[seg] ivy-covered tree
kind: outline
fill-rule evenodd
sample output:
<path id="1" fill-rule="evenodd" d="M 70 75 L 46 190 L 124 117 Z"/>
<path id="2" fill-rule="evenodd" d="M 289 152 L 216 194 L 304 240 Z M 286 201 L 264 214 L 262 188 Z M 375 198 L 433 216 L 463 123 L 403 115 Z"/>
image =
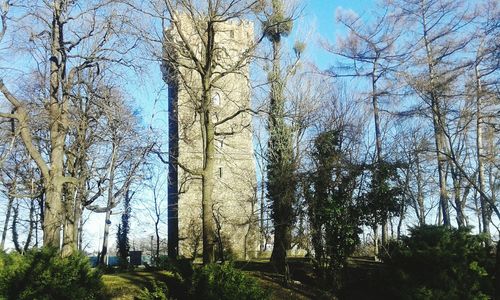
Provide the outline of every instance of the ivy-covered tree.
<path id="1" fill-rule="evenodd" d="M 372 172 L 372 179 L 370 183 L 369 190 L 365 194 L 363 198 L 363 215 L 365 223 L 373 229 L 374 233 L 375 255 L 378 255 L 378 238 L 377 231 L 378 225 L 398 214 L 400 210 L 402 198 L 401 199 L 402 192 L 401 188 L 398 184 L 397 176 L 398 176 L 396 164 L 386 162 L 382 162 L 374 165 Z"/>
<path id="2" fill-rule="evenodd" d="M 265 34 L 271 43 L 273 52 L 271 57 L 272 67 L 268 75 L 270 86 L 270 101 L 268 122 L 269 138 L 268 146 L 267 189 L 272 210 L 271 214 L 274 224 L 274 245 L 271 260 L 278 270 L 285 275 L 285 282 L 287 281 L 286 252 L 291 246 L 291 231 L 294 218 L 293 204 L 295 197 L 296 184 L 292 140 L 291 130 L 285 121 L 285 100 L 284 91 L 286 83 L 281 70 L 281 40 L 292 31 L 292 18 L 285 14 L 283 0 L 272 0 L 271 11 L 268 15 L 263 25 Z"/>
<path id="3" fill-rule="evenodd" d="M 359 242 L 360 224 L 360 210 L 354 195 L 357 185 L 357 179 L 363 169 L 348 161 L 347 156 L 343 153 L 341 132 L 337 130 L 329 130 L 319 134 L 315 139 L 312 157 L 314 168 L 309 174 L 305 191 L 305 197 L 307 201 L 312 243 L 315 257 L 314 261 L 317 274 L 323 285 L 338 290 L 342 287 L 342 275 L 348 256 L 352 254 Z"/>
<path id="4" fill-rule="evenodd" d="M 127 258 L 129 251 L 130 246 L 129 245 L 129 241 L 128 236 L 130 229 L 130 223 L 129 223 L 131 211 L 131 207 L 130 203 L 134 192 L 131 193 L 130 190 L 127 190 L 124 200 L 123 204 L 124 206 L 124 210 L 121 217 L 121 222 L 118 226 L 117 235 L 117 253 L 120 260 L 121 265 L 127 265 Z"/>

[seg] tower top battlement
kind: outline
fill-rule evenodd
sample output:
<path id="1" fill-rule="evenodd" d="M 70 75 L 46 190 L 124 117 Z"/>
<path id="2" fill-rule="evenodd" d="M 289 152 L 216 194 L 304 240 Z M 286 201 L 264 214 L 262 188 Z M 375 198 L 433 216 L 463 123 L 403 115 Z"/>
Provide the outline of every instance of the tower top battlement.
<path id="1" fill-rule="evenodd" d="M 189 46 L 194 49 L 196 54 L 200 60 L 205 59 L 202 57 L 205 52 L 203 48 L 207 46 L 206 37 L 207 24 L 204 24 L 204 20 L 198 21 L 194 20 L 186 14 L 179 14 L 177 24 L 171 23 L 169 27 L 165 28 L 164 61 L 172 61 L 169 57 L 176 58 L 191 55 L 188 50 L 181 38 L 178 30 L 181 30 L 184 38 L 187 39 Z M 254 44 L 254 26 L 252 22 L 247 20 L 233 20 L 225 22 L 217 22 L 214 26 L 216 55 L 222 55 L 226 52 L 231 51 L 230 59 L 236 60 L 240 55 L 248 55 L 248 50 L 250 50 Z"/>

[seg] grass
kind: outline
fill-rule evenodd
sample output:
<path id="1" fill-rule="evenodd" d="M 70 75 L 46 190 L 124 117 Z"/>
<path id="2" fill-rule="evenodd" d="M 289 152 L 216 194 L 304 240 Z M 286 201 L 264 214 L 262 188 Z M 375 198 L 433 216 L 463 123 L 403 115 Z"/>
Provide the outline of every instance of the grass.
<path id="1" fill-rule="evenodd" d="M 106 274 L 102 277 L 105 287 L 107 298 L 114 300 L 132 300 L 145 288 L 151 289 L 154 281 L 162 282 L 166 283 L 172 297 L 176 299 L 186 299 L 187 291 L 179 277 L 168 271 L 126 271 L 110 274 Z M 248 274 L 256 278 L 263 288 L 270 292 L 270 299 L 297 299 L 301 300 L 308 299 L 314 299 L 314 292 L 306 286 L 296 281 L 285 288 L 281 284 L 281 278 L 274 271 L 269 263 L 261 262 L 240 262 L 235 264 Z"/>
<path id="2" fill-rule="evenodd" d="M 282 286 L 283 278 L 277 272 L 277 271 L 269 261 L 268 259 L 264 260 L 245 261 L 235 262 L 235 266 L 244 271 L 248 272 L 251 276 L 256 277 L 264 288 L 270 291 L 270 295 L 271 299 L 316 299 L 315 295 L 317 291 L 313 287 L 314 281 L 311 267 L 307 259 L 299 258 L 290 258 L 288 263 L 289 263 L 292 282 L 291 281 L 287 287 Z"/>
<path id="3" fill-rule="evenodd" d="M 129 272 L 122 272 L 111 274 L 105 274 L 102 278 L 105 287 L 107 298 L 115 300 L 133 300 L 135 295 L 137 295 L 146 288 L 151 289 L 154 281 L 165 282 L 173 294 L 179 293 L 182 288 L 181 280 L 172 273 L 168 271 L 131 271 Z"/>
<path id="4" fill-rule="evenodd" d="M 267 260 L 241 261 L 235 262 L 235 266 L 250 275 L 256 278 L 265 290 L 269 291 L 270 299 L 304 300 L 309 299 L 320 299 L 318 295 L 322 295 L 321 299 L 335 299 L 323 292 L 317 287 L 311 263 L 306 259 L 290 259 L 289 264 L 292 281 L 286 288 L 282 284 L 282 278 Z M 151 289 L 154 281 L 166 283 L 170 296 L 174 299 L 187 299 L 188 288 L 179 276 L 167 271 L 129 271 L 103 275 L 103 280 L 109 299 L 120 300 L 131 300 L 145 288 Z M 340 299 L 375 299 L 377 295 L 382 295 L 381 287 L 372 280 L 385 276 L 386 269 L 381 263 L 366 259 L 350 259 L 347 274 L 345 290 L 338 295 Z"/>

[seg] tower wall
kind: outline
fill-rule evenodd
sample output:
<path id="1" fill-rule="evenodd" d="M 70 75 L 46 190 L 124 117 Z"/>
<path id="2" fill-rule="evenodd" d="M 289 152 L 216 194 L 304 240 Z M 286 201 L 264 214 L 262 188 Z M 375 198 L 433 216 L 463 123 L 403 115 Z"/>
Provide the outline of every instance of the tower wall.
<path id="1" fill-rule="evenodd" d="M 182 53 L 170 53 L 171 58 L 173 54 L 182 63 L 175 65 L 175 75 L 169 75 L 170 118 L 176 118 L 175 122 L 169 122 L 170 152 L 181 167 L 171 166 L 169 171 L 172 187 L 177 186 L 176 190 L 169 191 L 169 239 L 174 238 L 178 227 L 178 254 L 189 257 L 201 252 L 202 244 L 201 210 L 202 206 L 201 177 L 189 173 L 185 169 L 194 170 L 203 168 L 203 146 L 197 107 L 200 96 L 198 92 L 201 85 L 199 75 L 189 67 L 194 62 L 182 58 Z M 252 136 L 252 118 L 248 112 L 243 112 L 217 127 L 216 150 L 215 184 L 213 195 L 217 231 L 222 238 L 223 248 L 238 257 L 251 256 L 257 252 L 257 234 L 255 210 L 256 196 L 256 180 Z M 223 120 L 250 106 L 249 66 L 246 64 L 221 78 L 212 89 L 212 113 L 214 123 Z M 215 40 L 219 64 L 214 73 L 225 72 L 244 57 L 253 38 L 253 25 L 249 22 L 234 22 L 230 23 L 219 23 Z M 180 21 L 183 32 L 195 48 L 202 53 L 200 37 L 187 17 L 182 17 Z M 170 43 L 178 42 L 179 37 L 174 28 L 170 28 L 167 34 Z M 175 86 L 174 90 L 170 91 L 170 86 Z M 166 51 L 171 51 L 176 47 L 172 47 Z"/>

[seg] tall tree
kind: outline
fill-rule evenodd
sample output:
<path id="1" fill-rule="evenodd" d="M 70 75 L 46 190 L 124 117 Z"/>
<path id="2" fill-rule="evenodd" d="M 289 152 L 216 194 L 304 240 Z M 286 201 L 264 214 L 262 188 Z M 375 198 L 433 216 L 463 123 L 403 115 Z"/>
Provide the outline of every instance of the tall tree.
<path id="1" fill-rule="evenodd" d="M 403 0 L 390 2 L 396 7 L 395 14 L 403 18 L 409 26 L 415 25 L 411 33 L 411 48 L 412 56 L 402 73 L 412 88 L 424 102 L 428 109 L 433 124 L 435 150 L 439 181 L 440 205 L 444 226 L 451 226 L 449 204 L 450 198 L 447 183 L 447 169 L 451 145 L 447 141 L 446 131 L 447 127 L 447 118 L 450 101 L 455 97 L 452 87 L 455 79 L 463 66 L 463 59 L 460 58 L 461 52 L 470 41 L 469 37 L 462 32 L 470 22 L 471 18 L 464 1 L 436 0 L 429 1 L 423 0 Z M 414 39 L 418 39 L 419 43 L 414 43 Z"/>
<path id="2" fill-rule="evenodd" d="M 324 286 L 338 291 L 342 285 L 342 274 L 347 262 L 347 258 L 354 250 L 356 245 L 359 241 L 360 225 L 360 211 L 357 202 L 354 198 L 358 177 L 362 172 L 362 168 L 350 163 L 345 152 L 344 131 L 340 128 L 319 133 L 314 142 L 314 149 L 312 154 L 315 168 L 311 173 L 311 182 L 307 186 L 308 191 L 306 195 L 309 213 L 309 219 L 311 224 L 312 238 L 315 256 L 315 263 L 318 276 Z"/>
<path id="3" fill-rule="evenodd" d="M 144 209 L 151 220 L 154 231 L 156 244 L 155 245 L 155 256 L 157 260 L 160 252 L 161 240 L 161 235 L 163 232 L 162 227 L 167 223 L 165 219 L 167 204 L 167 186 L 168 178 L 164 176 L 162 171 L 163 167 L 161 164 L 155 166 L 156 161 L 148 166 L 146 175 L 147 181 L 146 187 L 148 192 L 152 194 L 151 201 L 144 201 L 142 202 Z"/>
<path id="4" fill-rule="evenodd" d="M 18 25 L 19 32 L 27 34 L 33 47 L 28 47 L 37 66 L 35 71 L 40 79 L 41 92 L 38 96 L 42 99 L 43 115 L 47 122 L 41 122 L 48 133 L 48 146 L 41 149 L 36 147 L 37 129 L 33 120 L 36 116 L 31 113 L 29 103 L 32 99 L 21 99 L 26 93 L 15 93 L 23 96 L 15 95 L 0 79 L 0 91 L 13 108 L 12 113 L 1 113 L 0 117 L 15 119 L 20 129 L 20 135 L 26 150 L 39 169 L 42 176 L 44 197 L 43 214 L 43 242 L 46 246 L 59 248 L 64 235 L 62 255 L 69 255 L 77 249 L 77 230 L 74 230 L 78 223 L 74 215 L 73 201 L 65 201 L 73 196 L 64 194 L 80 185 L 82 180 L 67 170 L 67 143 L 70 139 L 72 100 L 75 96 L 75 88 L 84 84 L 82 73 L 90 70 L 99 74 L 103 62 L 122 64 L 128 64 L 126 42 L 116 38 L 116 33 L 121 32 L 126 21 L 123 14 L 116 14 L 116 7 L 110 7 L 111 1 L 89 1 L 84 3 L 62 0 L 55 0 L 50 3 L 45 1 L 29 2 L 28 6 L 20 2 L 18 13 L 24 16 L 16 21 L 28 23 Z M 43 152 L 48 148 L 48 153 Z"/>
<path id="5" fill-rule="evenodd" d="M 102 248 L 100 255 L 100 264 L 104 264 L 108 249 L 109 236 L 112 210 L 118 205 L 123 198 L 132 195 L 126 193 L 134 183 L 138 181 L 142 177 L 141 167 L 144 163 L 154 144 L 149 141 L 148 136 L 142 132 L 137 117 L 129 106 L 123 100 L 119 91 L 112 89 L 108 89 L 102 100 L 103 118 L 105 129 L 104 141 L 108 148 L 109 154 L 106 164 L 106 173 L 105 177 L 108 183 L 106 189 L 106 204 L 103 206 L 95 205 L 87 206 L 87 208 L 94 212 L 105 213 L 104 228 Z"/>
<path id="6" fill-rule="evenodd" d="M 390 15 L 386 8 L 381 14 L 377 14 L 374 21 L 364 25 L 362 18 L 349 12 L 337 11 L 337 21 L 348 29 L 348 34 L 346 38 L 338 38 L 336 47 L 328 46 L 329 51 L 349 61 L 338 66 L 333 66 L 328 73 L 335 77 L 358 77 L 368 79 L 370 87 L 369 97 L 372 107 L 375 138 L 375 165 L 373 175 L 373 180 L 380 188 L 383 184 L 382 170 L 385 160 L 383 150 L 382 123 L 380 109 L 380 99 L 391 95 L 394 85 L 394 73 L 399 61 L 403 60 L 404 54 L 398 52 L 397 42 L 400 36 L 401 20 Z M 390 214 L 385 206 L 381 204 L 380 209 L 382 232 L 382 243 L 386 245 L 388 238 L 388 230 L 387 225 Z M 378 224 L 374 224 L 376 233 Z"/>
<path id="7" fill-rule="evenodd" d="M 274 242 L 271 260 L 277 267 L 280 273 L 285 274 L 285 283 L 288 278 L 286 261 L 287 253 L 291 246 L 291 233 L 294 217 L 293 207 L 296 187 L 295 168 L 293 157 L 292 135 L 291 130 L 286 122 L 286 116 L 284 90 L 286 82 L 283 77 L 281 65 L 282 53 L 282 38 L 286 36 L 291 32 L 293 23 L 291 17 L 286 15 L 283 0 L 272 0 L 271 11 L 264 24 L 265 34 L 272 46 L 272 53 L 271 60 L 272 66 L 268 76 L 270 84 L 270 95 L 268 125 L 269 137 L 267 159 L 267 190 L 272 210 L 271 215 L 274 225 Z"/>
<path id="8" fill-rule="evenodd" d="M 476 151 L 478 186 L 482 191 L 487 191 L 486 172 L 486 156 L 484 134 L 488 122 L 495 113 L 491 106 L 494 105 L 492 90 L 498 83 L 498 69 L 498 63 L 491 63 L 495 60 L 494 56 L 498 51 L 498 44 L 492 41 L 492 37 L 500 31 L 500 26 L 498 22 L 498 18 L 500 14 L 500 9 L 497 3 L 493 1 L 486 1 L 482 7 L 487 13 L 481 17 L 480 22 L 475 35 L 477 37 L 474 43 L 475 55 L 473 62 L 473 89 L 472 97 L 475 103 Z M 490 236 L 490 228 L 492 209 L 483 195 L 480 196 L 482 223 L 482 232 Z M 490 184 L 491 195 L 494 195 L 495 184 Z"/>

